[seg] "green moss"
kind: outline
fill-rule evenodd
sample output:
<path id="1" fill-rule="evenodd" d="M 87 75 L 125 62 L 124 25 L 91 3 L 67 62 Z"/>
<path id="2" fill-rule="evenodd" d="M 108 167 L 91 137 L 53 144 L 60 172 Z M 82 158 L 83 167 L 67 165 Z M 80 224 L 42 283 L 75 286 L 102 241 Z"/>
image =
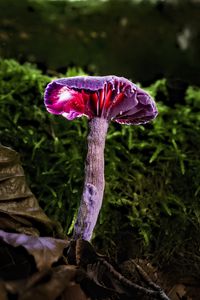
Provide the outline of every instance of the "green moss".
<path id="1" fill-rule="evenodd" d="M 132 232 L 142 239 L 145 245 L 158 252 L 162 255 L 165 250 L 166 259 L 176 251 L 183 247 L 188 239 L 194 239 L 199 235 L 200 215 L 200 204 L 199 200 L 200 192 L 200 164 L 199 160 L 200 138 L 200 119 L 199 115 L 200 91 L 197 87 L 188 87 L 184 103 L 175 103 L 170 108 L 166 84 L 166 80 L 157 82 L 148 89 L 156 99 L 162 93 L 164 102 L 158 102 L 159 116 L 151 123 L 144 126 L 123 126 L 111 123 L 108 133 L 105 152 L 106 174 L 106 186 L 104 202 L 94 237 L 94 241 L 103 241 L 107 244 L 114 240 L 121 230 Z M 47 113 L 43 104 L 43 94 L 45 86 L 52 78 L 42 75 L 40 71 L 28 64 L 20 65 L 12 60 L 0 60 L 0 89 L 2 93 L 0 97 L 1 108 L 0 129 L 0 139 L 2 144 L 9 146 L 20 152 L 26 173 L 32 189 L 39 200 L 41 205 L 50 217 L 60 221 L 65 231 L 70 233 L 81 195 L 84 172 L 84 162 L 86 151 L 87 121 L 85 117 L 70 122 L 59 116 L 53 116 Z M 81 73 L 80 69 L 68 70 L 68 75 Z"/>

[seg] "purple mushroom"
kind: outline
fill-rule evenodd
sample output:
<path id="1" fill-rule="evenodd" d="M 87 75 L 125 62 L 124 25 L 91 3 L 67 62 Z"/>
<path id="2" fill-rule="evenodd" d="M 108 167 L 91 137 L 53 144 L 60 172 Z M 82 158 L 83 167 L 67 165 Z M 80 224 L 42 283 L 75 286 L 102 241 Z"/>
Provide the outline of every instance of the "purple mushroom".
<path id="1" fill-rule="evenodd" d="M 79 76 L 75 77 L 59 79 L 50 82 L 45 91 L 45 104 L 48 111 L 53 114 L 61 115 L 70 120 L 83 116 L 89 117 L 88 151 L 85 166 L 85 179 L 83 192 L 77 219 L 75 224 L 73 238 L 76 239 L 81 238 L 85 240 L 90 240 L 97 220 L 102 203 L 105 183 L 104 176 L 104 155 L 105 141 L 109 122 L 114 121 L 122 124 L 135 125 L 144 124 L 153 119 L 157 116 L 157 109 L 154 101 L 146 92 L 128 80 L 122 77 L 112 76 L 104 76 L 100 77 L 90 76 Z"/>

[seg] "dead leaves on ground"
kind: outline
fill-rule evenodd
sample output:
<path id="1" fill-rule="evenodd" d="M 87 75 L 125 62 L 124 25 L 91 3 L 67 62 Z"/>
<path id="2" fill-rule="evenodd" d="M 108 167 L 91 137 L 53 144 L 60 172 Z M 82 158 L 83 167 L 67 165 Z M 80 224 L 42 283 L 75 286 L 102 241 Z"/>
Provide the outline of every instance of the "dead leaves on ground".
<path id="1" fill-rule="evenodd" d="M 0 295 L 4 295 L 0 297 L 1 300 L 17 299 L 18 300 L 53 300 L 57 299 L 66 300 L 85 300 L 89 299 L 82 290 L 79 284 L 75 282 L 77 274 L 77 270 L 75 266 L 63 266 L 65 265 L 57 267 L 48 269 L 48 270 L 36 273 L 35 272 L 32 276 L 25 280 L 19 281 L 14 281 L 10 282 L 6 281 L 0 283 Z"/>
<path id="2" fill-rule="evenodd" d="M 0 237 L 6 245 L 12 246 L 15 249 L 22 248 L 26 250 L 28 254 L 34 258 L 34 262 L 36 266 L 36 270 L 27 277 L 16 280 L 6 280 L 2 281 L 0 286 L 2 294 L 6 300 L 14 299 L 19 300 L 36 300 L 34 299 L 54 300 L 63 299 L 61 300 L 78 299 L 83 300 L 90 299 L 94 300 L 111 299 L 134 299 L 148 299 L 170 300 L 160 288 L 154 284 L 149 280 L 147 285 L 140 285 L 132 282 L 121 274 L 102 256 L 96 253 L 90 243 L 80 239 L 76 241 L 68 242 L 51 238 L 30 237 L 24 234 L 14 233 L 16 234 L 0 231 Z M 9 253 L 13 256 L 10 264 L 15 263 L 15 252 Z M 144 276 L 139 269 L 140 275 Z M 57 266 L 55 263 L 57 260 Z"/>
<path id="3" fill-rule="evenodd" d="M 66 240 L 57 239 L 49 237 L 40 237 L 30 236 L 25 234 L 21 234 L 6 232 L 2 230 L 0 230 L 0 239 L 2 240 L 9 245 L 10 245 L 14 247 L 20 247 L 18 246 L 25 248 L 29 254 L 33 256 L 36 264 L 36 266 L 39 271 L 50 268 L 58 259 L 62 257 L 64 248 L 66 248 L 69 242 Z"/>

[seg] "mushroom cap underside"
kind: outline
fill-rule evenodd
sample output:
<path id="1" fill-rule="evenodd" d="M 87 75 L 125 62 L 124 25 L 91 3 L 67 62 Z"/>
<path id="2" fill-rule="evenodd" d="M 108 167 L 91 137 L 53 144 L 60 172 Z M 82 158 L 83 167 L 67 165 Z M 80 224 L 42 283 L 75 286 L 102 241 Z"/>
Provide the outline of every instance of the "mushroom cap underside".
<path id="1" fill-rule="evenodd" d="M 76 77 L 63 78 L 55 80 L 48 84 L 46 88 L 44 97 L 46 109 L 53 114 L 61 114 L 69 120 L 71 120 L 84 115 L 90 119 L 94 117 L 98 117 L 124 124 L 132 124 L 137 125 L 146 123 L 155 118 L 158 114 L 155 102 L 146 91 L 143 90 L 130 81 L 123 77 L 111 76 L 74 76 Z"/>

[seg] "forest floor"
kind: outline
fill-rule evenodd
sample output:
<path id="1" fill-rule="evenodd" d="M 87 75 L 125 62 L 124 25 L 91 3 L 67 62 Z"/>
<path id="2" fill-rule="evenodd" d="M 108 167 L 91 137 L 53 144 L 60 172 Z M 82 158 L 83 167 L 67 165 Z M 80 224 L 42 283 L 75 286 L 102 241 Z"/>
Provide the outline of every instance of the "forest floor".
<path id="1" fill-rule="evenodd" d="M 35 197 L 27 186 L 23 169 L 20 163 L 19 155 L 13 150 L 0 145 L 0 300 L 84 300 L 88 299 L 95 300 L 146 300 L 151 299 L 170 300 L 200 300 L 199 272 L 200 258 L 191 252 L 186 261 L 184 255 L 180 255 L 174 262 L 160 268 L 147 259 L 129 258 L 119 261 L 104 255 L 108 251 L 101 251 L 101 254 L 96 251 L 92 244 L 81 239 L 75 240 L 66 238 L 61 232 L 59 226 L 47 217 L 39 205 Z M 120 252 L 126 251 L 126 242 Z"/>

